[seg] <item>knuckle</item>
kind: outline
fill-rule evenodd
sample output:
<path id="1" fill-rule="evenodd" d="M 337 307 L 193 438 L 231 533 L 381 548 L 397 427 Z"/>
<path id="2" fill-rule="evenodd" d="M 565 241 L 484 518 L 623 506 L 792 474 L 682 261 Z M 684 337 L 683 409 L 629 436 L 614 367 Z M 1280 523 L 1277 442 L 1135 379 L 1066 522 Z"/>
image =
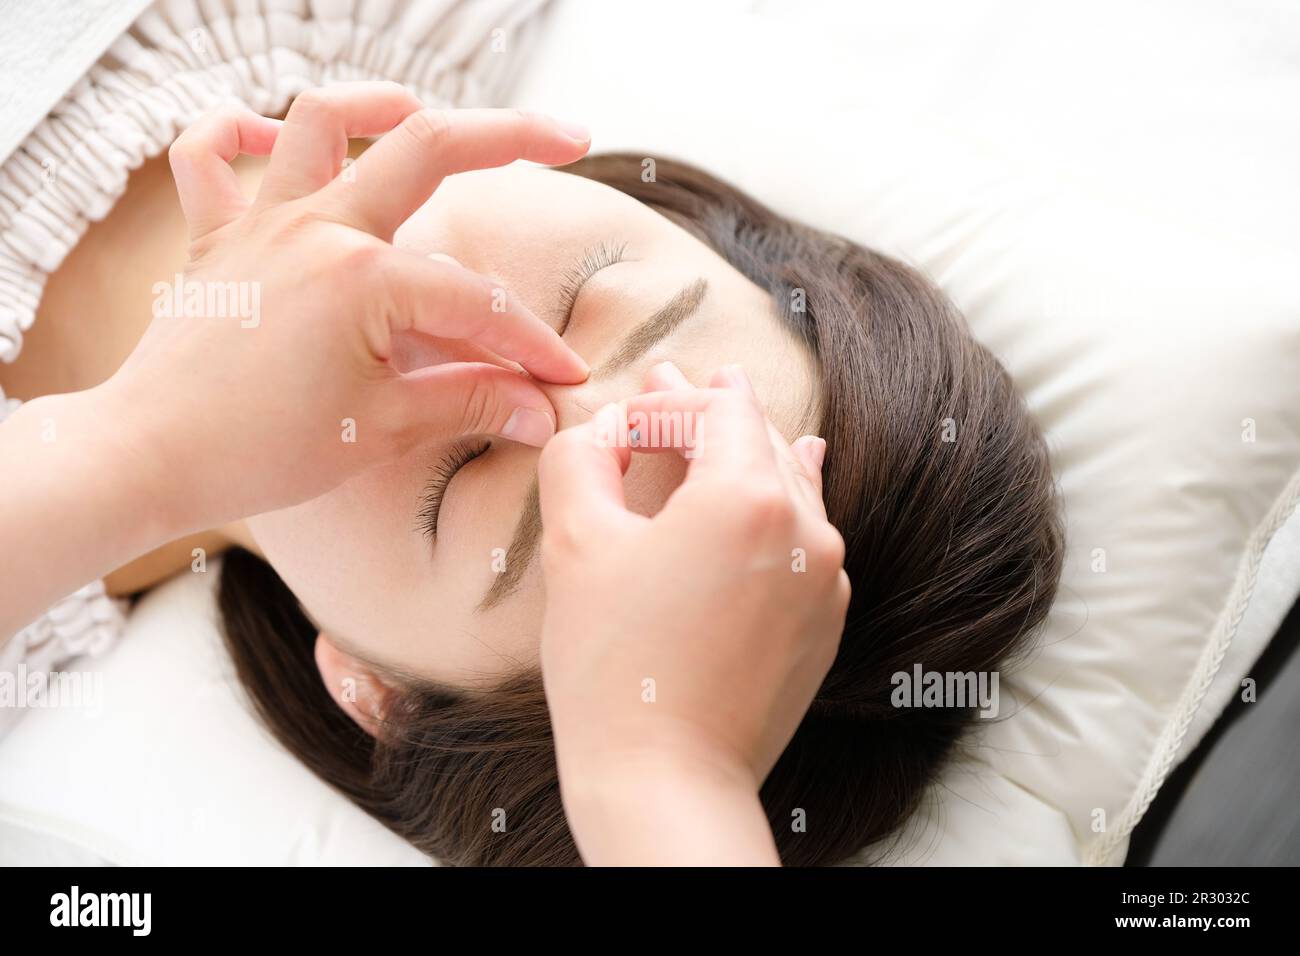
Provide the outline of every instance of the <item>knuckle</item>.
<path id="1" fill-rule="evenodd" d="M 423 109 L 409 115 L 401 125 L 402 134 L 413 147 L 422 152 L 440 151 L 450 138 L 450 121 L 444 111 L 433 109 Z"/>
<path id="2" fill-rule="evenodd" d="M 745 485 L 731 490 L 727 499 L 726 509 L 734 527 L 745 538 L 759 539 L 787 532 L 792 527 L 795 517 L 795 507 L 778 482 L 765 482 Z"/>
<path id="3" fill-rule="evenodd" d="M 578 522 L 566 515 L 548 519 L 543 531 L 539 551 L 544 569 L 565 569 L 569 567 L 574 557 L 581 552 L 584 536 Z"/>
<path id="4" fill-rule="evenodd" d="M 222 230 L 217 230 L 195 239 L 191 240 L 187 248 L 188 264 L 187 268 L 197 268 L 205 263 L 217 247 L 217 236 Z"/>
<path id="5" fill-rule="evenodd" d="M 491 431 L 495 420 L 496 406 L 495 393 L 491 383 L 486 377 L 476 377 L 471 383 L 463 405 L 461 416 L 461 429 L 464 434 L 479 434 Z"/>
<path id="6" fill-rule="evenodd" d="M 511 118 L 518 127 L 521 133 L 526 135 L 535 132 L 541 128 L 545 122 L 541 114 L 525 109 L 515 108 L 510 110 Z"/>
<path id="7" fill-rule="evenodd" d="M 322 87 L 312 87 L 301 92 L 294 100 L 286 116 L 286 123 L 317 122 L 326 121 L 332 118 L 336 109 L 331 95 Z"/>
<path id="8" fill-rule="evenodd" d="M 813 551 L 819 563 L 831 568 L 838 569 L 842 567 L 845 556 L 846 547 L 842 535 L 830 523 L 825 523 L 813 536 Z"/>
<path id="9" fill-rule="evenodd" d="M 339 251 L 340 260 L 339 267 L 348 270 L 347 274 L 382 275 L 385 280 L 391 279 L 384 267 L 387 250 L 383 245 L 366 241 L 342 242 Z M 394 283 L 387 281 L 385 287 L 391 287 Z"/>

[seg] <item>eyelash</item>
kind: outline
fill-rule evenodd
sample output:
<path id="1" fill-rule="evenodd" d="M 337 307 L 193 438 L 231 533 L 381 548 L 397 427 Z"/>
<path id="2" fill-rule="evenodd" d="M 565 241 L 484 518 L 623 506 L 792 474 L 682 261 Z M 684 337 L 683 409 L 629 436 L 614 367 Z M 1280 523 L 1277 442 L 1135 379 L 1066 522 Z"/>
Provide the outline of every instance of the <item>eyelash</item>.
<path id="1" fill-rule="evenodd" d="M 572 316 L 572 311 L 581 288 L 590 278 L 603 269 L 625 260 L 626 243 L 617 244 L 606 242 L 602 242 L 587 249 L 577 264 L 569 269 L 561 279 L 560 296 L 564 319 L 559 332 L 563 335 Z"/>
<path id="2" fill-rule="evenodd" d="M 431 476 L 421 500 L 421 506 L 417 514 L 420 529 L 427 538 L 436 538 L 439 515 L 447 488 L 458 471 L 470 462 L 484 454 L 490 446 L 490 441 L 477 444 L 462 443 L 455 446 L 439 461 L 433 466 Z"/>

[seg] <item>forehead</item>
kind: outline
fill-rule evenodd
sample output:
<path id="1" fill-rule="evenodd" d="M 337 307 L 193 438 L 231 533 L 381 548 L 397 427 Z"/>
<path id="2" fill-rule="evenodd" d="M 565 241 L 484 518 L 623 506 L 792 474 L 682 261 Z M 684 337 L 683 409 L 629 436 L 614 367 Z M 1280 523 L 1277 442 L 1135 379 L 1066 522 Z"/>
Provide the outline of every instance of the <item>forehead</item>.
<path id="1" fill-rule="evenodd" d="M 471 243 L 494 248 L 504 255 L 526 252 L 535 258 L 557 243 L 567 241 L 591 229 L 617 227 L 642 231 L 657 230 L 671 224 L 637 201 L 608 185 L 576 175 L 520 163 L 503 168 L 474 171 L 448 177 L 424 205 L 396 232 L 395 243 L 418 252 L 433 253 L 437 245 Z M 540 249 L 535 243 L 540 236 L 549 239 Z"/>

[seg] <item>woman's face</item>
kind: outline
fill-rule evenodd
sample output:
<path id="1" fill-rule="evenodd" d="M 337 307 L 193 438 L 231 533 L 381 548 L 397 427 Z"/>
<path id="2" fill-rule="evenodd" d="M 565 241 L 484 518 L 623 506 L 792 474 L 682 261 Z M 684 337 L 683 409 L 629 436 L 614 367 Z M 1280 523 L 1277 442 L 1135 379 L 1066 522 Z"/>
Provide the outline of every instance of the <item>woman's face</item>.
<path id="1" fill-rule="evenodd" d="M 579 386 L 543 385 L 562 429 L 586 421 L 601 405 L 638 393 L 653 365 L 670 360 L 696 385 L 705 385 L 719 365 L 742 364 L 775 425 L 791 440 L 815 425 L 815 367 L 807 351 L 784 329 L 765 294 L 696 238 L 633 199 L 600 183 L 549 170 L 518 166 L 451 177 L 397 235 L 396 244 L 419 254 L 445 254 L 498 283 L 555 327 L 592 368 L 590 380 Z M 329 639 L 364 659 L 405 674 L 454 686 L 481 687 L 535 664 L 545 597 L 537 557 L 536 468 L 539 450 L 498 439 L 432 442 L 394 463 L 377 468 L 306 504 L 255 518 L 248 523 L 260 548 Z M 629 508 L 653 514 L 681 480 L 685 465 L 677 456 L 635 456 L 626 481 Z M 484 359 L 461 343 L 411 337 L 399 349 L 398 367 L 410 368 L 450 359 Z M 439 486 L 443 485 L 434 534 L 429 526 Z"/>

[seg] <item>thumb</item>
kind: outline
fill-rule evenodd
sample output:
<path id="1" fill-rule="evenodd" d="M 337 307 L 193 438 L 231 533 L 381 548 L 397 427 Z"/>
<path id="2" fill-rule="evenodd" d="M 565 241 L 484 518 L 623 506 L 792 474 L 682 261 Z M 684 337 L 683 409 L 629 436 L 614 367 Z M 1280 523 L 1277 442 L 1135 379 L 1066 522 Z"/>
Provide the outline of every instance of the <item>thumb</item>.
<path id="1" fill-rule="evenodd" d="M 491 364 L 462 362 L 430 366 L 393 378 L 388 399 L 395 411 L 400 433 L 411 440 L 452 439 L 468 435 L 494 435 L 537 447 L 543 446 L 555 434 L 555 413 L 547 396 L 527 378 L 520 374 Z"/>

